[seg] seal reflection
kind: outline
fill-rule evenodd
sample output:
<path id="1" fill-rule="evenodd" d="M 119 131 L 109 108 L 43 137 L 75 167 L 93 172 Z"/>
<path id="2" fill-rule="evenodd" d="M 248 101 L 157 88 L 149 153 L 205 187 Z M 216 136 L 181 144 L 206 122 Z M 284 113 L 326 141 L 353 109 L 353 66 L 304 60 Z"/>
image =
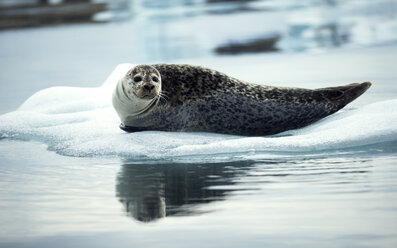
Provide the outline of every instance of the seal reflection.
<path id="1" fill-rule="evenodd" d="M 228 189 L 224 187 L 236 184 L 235 179 L 240 176 L 245 174 L 246 170 L 252 166 L 252 162 L 247 161 L 243 162 L 234 162 L 206 164 L 123 164 L 117 177 L 116 188 L 116 195 L 121 203 L 122 203 L 127 214 L 136 220 L 143 222 L 148 222 L 169 216 L 185 216 L 203 213 L 197 210 L 197 205 L 208 203 L 215 201 L 223 200 L 232 189 Z M 223 186 L 221 189 L 213 189 L 212 186 Z"/>

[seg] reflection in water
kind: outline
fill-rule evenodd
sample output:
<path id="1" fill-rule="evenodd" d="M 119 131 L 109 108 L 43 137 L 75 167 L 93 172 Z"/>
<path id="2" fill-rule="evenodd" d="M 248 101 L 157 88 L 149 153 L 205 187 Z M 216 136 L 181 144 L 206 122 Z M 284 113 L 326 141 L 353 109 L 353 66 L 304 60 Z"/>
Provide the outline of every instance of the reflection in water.
<path id="1" fill-rule="evenodd" d="M 201 164 L 197 163 L 179 164 L 123 164 L 117 177 L 116 188 L 116 196 L 123 205 L 127 214 L 137 220 L 143 222 L 148 222 L 169 216 L 182 216 L 195 215 L 206 212 L 198 208 L 205 203 L 224 200 L 233 190 L 235 194 L 246 194 L 246 190 L 261 190 L 265 185 L 271 185 L 271 190 L 266 190 L 267 197 L 283 195 L 286 199 L 300 194 L 302 185 L 310 185 L 312 195 L 321 195 L 332 192 L 336 193 L 359 192 L 365 192 L 366 175 L 370 169 L 366 159 L 345 156 L 340 158 L 328 155 L 324 157 L 300 158 L 271 160 Z M 351 188 L 337 186 L 351 184 Z"/>
<path id="2" fill-rule="evenodd" d="M 214 201 L 221 200 L 233 189 L 225 187 L 235 184 L 234 178 L 242 174 L 251 166 L 252 162 L 235 162 L 211 164 L 129 164 L 123 165 L 117 177 L 116 194 L 119 200 L 124 206 L 126 212 L 135 219 L 143 222 L 147 222 L 172 215 L 190 215 L 200 213 L 195 209 L 197 205 L 203 203 L 208 203 Z M 222 189 L 211 189 L 212 186 L 222 185 Z"/>

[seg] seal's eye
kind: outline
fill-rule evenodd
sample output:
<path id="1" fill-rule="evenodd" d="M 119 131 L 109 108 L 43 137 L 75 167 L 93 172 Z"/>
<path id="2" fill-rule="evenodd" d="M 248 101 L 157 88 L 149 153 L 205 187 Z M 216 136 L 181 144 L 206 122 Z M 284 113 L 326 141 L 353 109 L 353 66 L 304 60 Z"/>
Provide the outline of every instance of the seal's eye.
<path id="1" fill-rule="evenodd" d="M 142 77 L 141 76 L 138 76 L 134 77 L 133 81 L 134 79 L 134 82 L 138 82 L 142 81 Z"/>
<path id="2" fill-rule="evenodd" d="M 158 78 L 159 77 L 153 76 L 152 79 L 152 81 L 157 82 L 159 81 Z"/>

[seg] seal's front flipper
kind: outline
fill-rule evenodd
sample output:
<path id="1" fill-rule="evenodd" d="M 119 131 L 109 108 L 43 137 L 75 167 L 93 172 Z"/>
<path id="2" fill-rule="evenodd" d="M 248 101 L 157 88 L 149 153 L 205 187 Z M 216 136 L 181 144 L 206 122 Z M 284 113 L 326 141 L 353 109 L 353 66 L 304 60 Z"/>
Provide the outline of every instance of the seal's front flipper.
<path id="1" fill-rule="evenodd" d="M 122 123 L 119 126 L 120 129 L 124 131 L 129 133 L 134 132 L 144 131 L 144 129 L 137 127 L 127 126 Z"/>

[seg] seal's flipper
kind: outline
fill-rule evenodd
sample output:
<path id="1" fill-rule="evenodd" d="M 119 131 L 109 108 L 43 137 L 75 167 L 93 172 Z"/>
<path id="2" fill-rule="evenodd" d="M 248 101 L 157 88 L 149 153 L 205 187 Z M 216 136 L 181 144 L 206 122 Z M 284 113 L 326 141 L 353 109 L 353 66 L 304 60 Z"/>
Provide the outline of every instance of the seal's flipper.
<path id="1" fill-rule="evenodd" d="M 364 93 L 371 85 L 371 83 L 369 82 L 365 82 L 363 83 L 356 83 L 343 86 L 318 89 L 314 91 L 319 93 L 328 101 L 335 104 L 335 106 L 338 110 L 342 108 L 346 105 L 354 100 Z"/>
<path id="2" fill-rule="evenodd" d="M 129 133 L 134 132 L 145 131 L 145 129 L 136 127 L 128 126 L 127 126 L 122 123 L 119 126 L 120 129 L 124 131 Z"/>

